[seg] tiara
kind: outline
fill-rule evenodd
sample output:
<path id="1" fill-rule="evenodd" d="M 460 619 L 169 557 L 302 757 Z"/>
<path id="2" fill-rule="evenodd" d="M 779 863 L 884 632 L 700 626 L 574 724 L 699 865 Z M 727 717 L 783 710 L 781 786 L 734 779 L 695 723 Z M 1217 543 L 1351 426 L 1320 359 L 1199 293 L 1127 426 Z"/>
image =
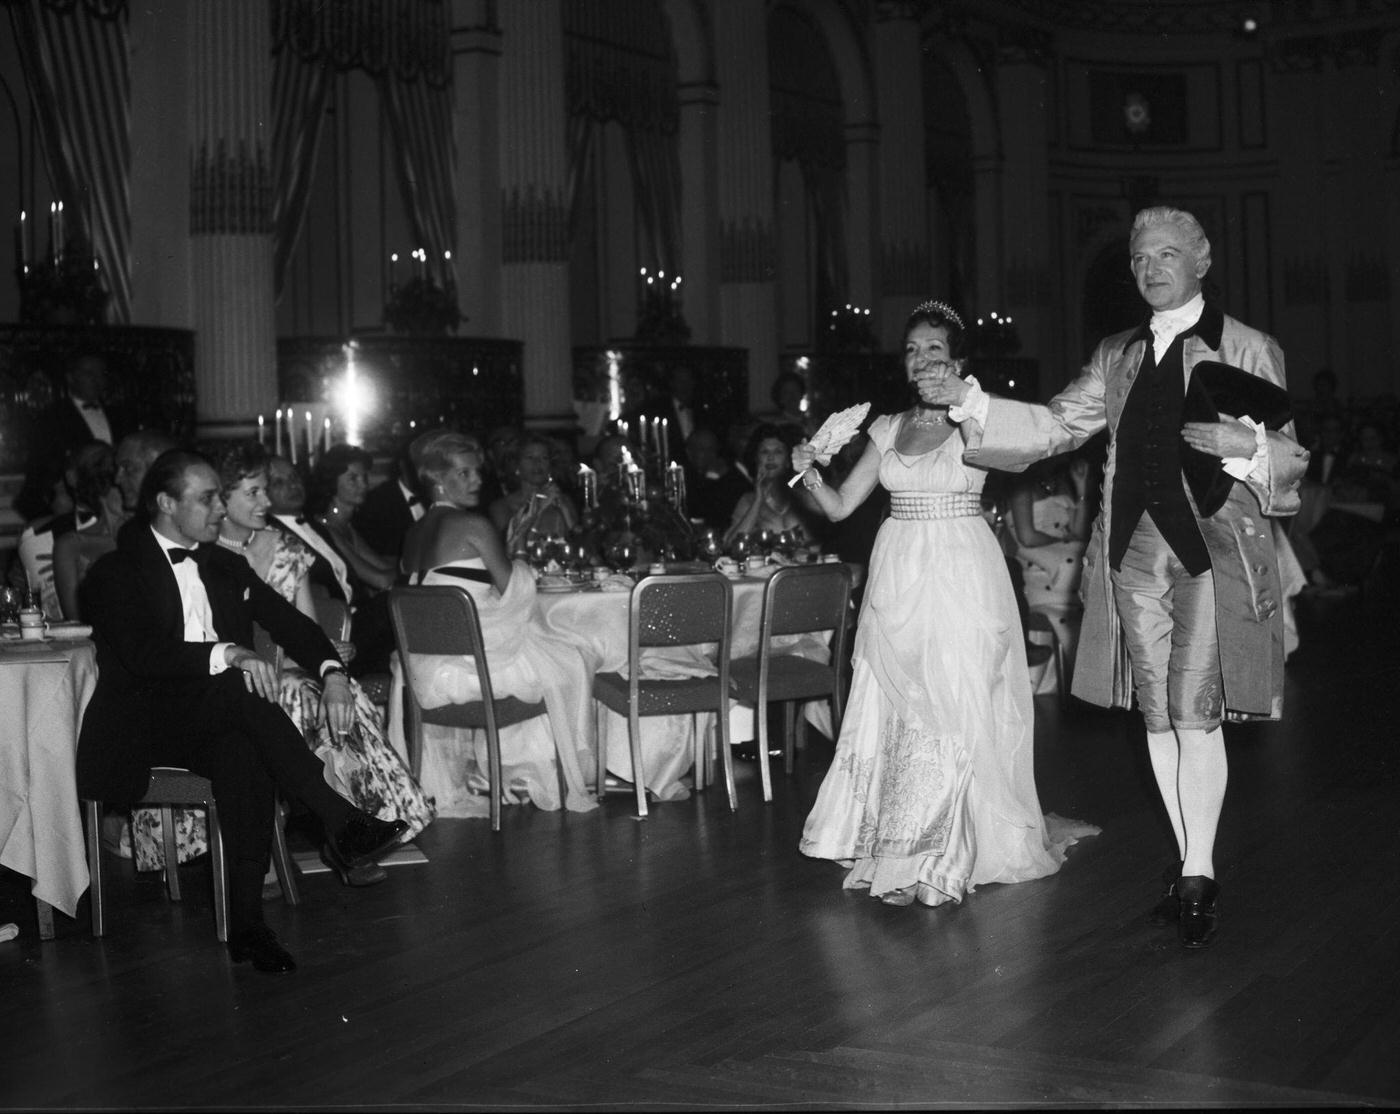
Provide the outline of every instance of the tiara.
<path id="1" fill-rule="evenodd" d="M 940 300 L 929 300 L 917 305 L 910 317 L 926 314 L 936 314 L 953 323 L 960 330 L 966 328 L 959 314 L 946 303 Z"/>

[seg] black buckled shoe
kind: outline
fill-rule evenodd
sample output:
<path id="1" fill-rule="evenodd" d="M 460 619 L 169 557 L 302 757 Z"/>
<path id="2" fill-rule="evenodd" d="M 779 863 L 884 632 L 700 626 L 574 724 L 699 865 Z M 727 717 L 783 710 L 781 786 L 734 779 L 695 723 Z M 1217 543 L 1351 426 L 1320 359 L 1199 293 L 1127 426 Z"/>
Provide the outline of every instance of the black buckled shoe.
<path id="1" fill-rule="evenodd" d="M 1200 949 L 1210 945 L 1218 930 L 1217 901 L 1220 887 L 1214 879 L 1204 876 L 1183 876 L 1177 883 L 1177 894 L 1180 900 L 1179 937 L 1183 946 L 1189 949 Z"/>
<path id="2" fill-rule="evenodd" d="M 1156 927 L 1164 927 L 1177 924 L 1180 918 L 1180 900 L 1177 894 L 1177 884 L 1184 863 L 1178 861 L 1167 866 L 1162 872 L 1162 880 L 1166 887 L 1162 897 L 1150 911 L 1146 919 L 1149 924 Z"/>
<path id="3" fill-rule="evenodd" d="M 233 962 L 238 963 L 250 960 L 257 971 L 275 974 L 292 973 L 298 968 L 290 952 L 283 948 L 270 928 L 263 923 L 231 934 L 227 946 Z"/>
<path id="4" fill-rule="evenodd" d="M 332 858 L 347 871 L 377 859 L 398 844 L 409 829 L 409 824 L 404 820 L 384 821 L 365 813 L 356 813 L 339 833 L 326 844 Z"/>

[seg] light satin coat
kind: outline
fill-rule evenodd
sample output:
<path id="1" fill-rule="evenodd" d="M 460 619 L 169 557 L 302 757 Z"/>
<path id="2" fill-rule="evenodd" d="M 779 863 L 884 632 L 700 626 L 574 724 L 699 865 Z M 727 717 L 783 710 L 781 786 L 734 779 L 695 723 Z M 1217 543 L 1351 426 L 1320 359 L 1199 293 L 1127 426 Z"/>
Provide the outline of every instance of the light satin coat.
<path id="1" fill-rule="evenodd" d="M 1088 702 L 1107 707 L 1131 707 L 1132 674 L 1108 572 L 1108 551 L 1119 420 L 1151 337 L 1144 325 L 1103 339 L 1078 377 L 1046 405 L 991 398 L 985 427 L 966 422 L 967 460 L 983 467 L 1020 471 L 1039 459 L 1074 449 L 1107 426 L 1110 436 L 1101 508 L 1088 549 L 1081 591 L 1085 608 L 1072 692 Z M 1221 510 L 1197 521 L 1211 557 L 1227 719 L 1277 719 L 1281 716 L 1283 684 L 1283 595 L 1270 525 L 1263 518 L 1294 515 L 1299 507 L 1298 490 L 1309 456 L 1294 439 L 1292 425 L 1267 433 L 1267 462 L 1245 481 L 1237 481 Z M 1207 305 L 1195 334 L 1183 338 L 1184 389 L 1197 362 L 1216 359 L 1286 388 L 1283 353 L 1276 341 Z"/>

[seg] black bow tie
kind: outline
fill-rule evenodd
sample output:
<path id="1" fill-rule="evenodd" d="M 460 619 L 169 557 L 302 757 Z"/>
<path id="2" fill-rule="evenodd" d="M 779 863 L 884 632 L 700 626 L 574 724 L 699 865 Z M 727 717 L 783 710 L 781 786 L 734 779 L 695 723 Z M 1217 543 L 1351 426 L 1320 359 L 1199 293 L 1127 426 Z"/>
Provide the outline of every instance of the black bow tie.
<path id="1" fill-rule="evenodd" d="M 409 495 L 406 500 L 407 505 L 411 507 L 418 505 L 422 502 L 418 496 L 414 495 Z"/>
<path id="2" fill-rule="evenodd" d="M 173 547 L 166 550 L 172 564 L 177 565 L 185 559 L 189 559 L 194 560 L 197 564 L 200 563 L 200 556 L 198 550 L 192 550 L 181 547 Z"/>

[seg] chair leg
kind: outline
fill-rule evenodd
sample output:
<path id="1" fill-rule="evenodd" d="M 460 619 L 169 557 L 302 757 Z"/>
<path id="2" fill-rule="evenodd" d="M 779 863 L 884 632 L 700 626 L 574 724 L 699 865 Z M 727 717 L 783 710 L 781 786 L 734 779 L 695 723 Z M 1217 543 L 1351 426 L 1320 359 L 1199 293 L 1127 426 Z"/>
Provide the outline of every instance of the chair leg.
<path id="1" fill-rule="evenodd" d="M 646 798 L 646 790 L 641 746 L 640 721 L 634 701 L 629 708 L 628 727 L 633 779 L 638 808 L 638 819 L 646 819 L 649 815 Z"/>
<path id="2" fill-rule="evenodd" d="M 595 765 L 595 785 L 596 797 L 600 803 L 604 801 L 606 794 L 606 745 L 602 722 L 602 713 L 600 704 L 595 700 L 593 706 L 596 756 Z"/>
<path id="3" fill-rule="evenodd" d="M 498 729 L 493 723 L 489 723 L 486 730 L 488 749 L 488 777 L 490 796 L 489 811 L 492 831 L 499 832 L 501 828 L 503 781 L 502 761 Z"/>
<path id="4" fill-rule="evenodd" d="M 737 811 L 737 798 L 733 756 L 729 725 L 729 711 L 727 699 L 722 698 L 720 707 L 715 711 L 719 734 L 719 742 L 725 774 L 727 792 L 731 812 Z"/>
<path id="5" fill-rule="evenodd" d="M 291 905 L 300 905 L 299 887 L 296 880 L 295 867 L 287 845 L 284 827 L 285 817 L 283 805 L 280 799 L 274 804 L 273 833 L 273 861 L 285 902 Z"/>
<path id="6" fill-rule="evenodd" d="M 174 809 L 168 805 L 162 805 L 160 809 L 162 827 L 164 862 L 164 871 L 170 900 L 177 902 L 182 900 L 178 869 L 178 853 L 175 830 Z"/>
<path id="7" fill-rule="evenodd" d="M 765 803 L 772 803 L 772 790 L 771 773 L 768 760 L 768 717 L 769 711 L 766 691 L 760 691 L 755 702 L 754 713 L 756 724 L 755 740 L 763 799 Z"/>
<path id="8" fill-rule="evenodd" d="M 101 865 L 101 835 L 100 831 L 101 803 L 97 801 L 85 800 L 82 805 L 87 825 L 86 838 L 88 865 L 90 876 L 89 895 L 92 933 L 94 937 L 103 937 L 105 930 L 104 895 Z"/>
<path id="9" fill-rule="evenodd" d="M 794 766 L 796 739 L 796 731 L 787 729 L 786 711 L 785 713 L 784 752 L 784 774 L 790 777 L 794 770 Z M 803 723 L 804 719 L 800 715 L 800 705 L 798 723 Z"/>
<path id="10" fill-rule="evenodd" d="M 707 770 L 709 748 L 707 740 L 707 733 L 702 730 L 698 713 L 691 713 L 691 727 L 693 743 L 693 753 L 695 788 L 697 792 L 703 791 L 707 786 L 708 768 Z"/>
<path id="11" fill-rule="evenodd" d="M 207 822 L 211 861 L 216 933 L 217 941 L 226 943 L 228 939 L 228 877 L 221 829 L 216 805 L 210 804 L 207 808 Z"/>

